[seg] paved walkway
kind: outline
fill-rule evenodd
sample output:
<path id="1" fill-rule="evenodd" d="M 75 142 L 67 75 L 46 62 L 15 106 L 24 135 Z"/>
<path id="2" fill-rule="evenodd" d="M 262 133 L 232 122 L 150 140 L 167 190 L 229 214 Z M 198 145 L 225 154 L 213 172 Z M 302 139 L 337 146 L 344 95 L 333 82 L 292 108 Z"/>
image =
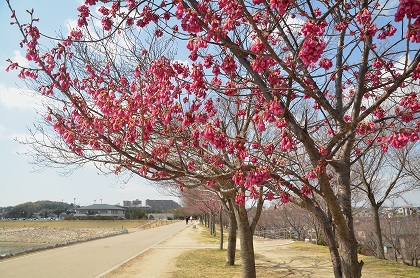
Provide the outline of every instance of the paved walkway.
<path id="1" fill-rule="evenodd" d="M 0 262 L 0 277 L 11 278 L 19 278 L 23 277 L 40 278 L 58 277 L 62 278 L 87 277 L 100 277 L 112 269 L 128 261 L 182 230 L 186 227 L 185 222 L 181 221 L 169 225 L 141 231 L 131 232 L 127 234 L 88 242 L 49 250 L 35 253 L 3 261 Z"/>

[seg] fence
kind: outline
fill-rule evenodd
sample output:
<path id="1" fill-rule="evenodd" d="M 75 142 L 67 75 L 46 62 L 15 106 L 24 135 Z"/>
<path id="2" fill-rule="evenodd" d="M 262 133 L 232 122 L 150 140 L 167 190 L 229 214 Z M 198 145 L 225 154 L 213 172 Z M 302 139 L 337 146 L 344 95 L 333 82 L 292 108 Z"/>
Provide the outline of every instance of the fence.
<path id="1" fill-rule="evenodd" d="M 145 224 L 137 227 L 138 228 L 142 230 L 149 229 L 174 223 L 174 221 L 172 220 L 152 220 L 152 221 Z"/>
<path id="2" fill-rule="evenodd" d="M 281 229 L 276 229 L 272 230 L 263 230 L 255 231 L 254 234 L 256 236 L 265 238 L 276 239 L 291 239 L 292 237 L 292 232 L 287 230 Z"/>

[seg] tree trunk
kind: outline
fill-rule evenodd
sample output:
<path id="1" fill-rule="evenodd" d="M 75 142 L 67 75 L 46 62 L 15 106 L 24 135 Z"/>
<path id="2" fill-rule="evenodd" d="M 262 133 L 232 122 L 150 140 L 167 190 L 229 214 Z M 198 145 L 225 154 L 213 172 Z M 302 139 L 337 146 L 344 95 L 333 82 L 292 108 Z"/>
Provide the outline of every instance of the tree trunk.
<path id="1" fill-rule="evenodd" d="M 229 212 L 229 221 L 228 234 L 229 232 L 228 239 L 228 243 L 226 261 L 226 265 L 231 266 L 235 264 L 236 249 L 237 229 L 237 224 L 236 220 L 235 215 L 232 209 Z"/>
<path id="2" fill-rule="evenodd" d="M 363 261 L 358 262 L 358 255 L 357 251 L 358 245 L 352 229 L 348 229 L 345 231 L 339 231 L 338 227 L 337 229 L 339 234 L 341 232 L 341 236 L 338 236 L 338 239 L 340 254 L 343 277 L 348 278 L 361 278 L 361 272 L 363 264 Z M 347 233 L 347 237 L 343 236 L 343 233 Z"/>
<path id="3" fill-rule="evenodd" d="M 213 228 L 212 221 L 213 223 L 212 214 L 209 214 L 209 219 L 208 226 L 210 233 L 210 235 L 213 235 L 213 230 L 212 230 Z"/>
<path id="4" fill-rule="evenodd" d="M 339 246 L 342 272 L 344 278 L 360 278 L 363 264 L 363 261 L 359 262 L 358 259 L 358 255 L 357 251 L 358 245 L 354 232 L 353 219 L 351 201 L 350 178 L 350 167 L 347 163 L 343 163 L 338 167 L 336 168 L 338 176 L 338 196 L 339 208 L 335 207 L 334 211 L 331 209 L 332 216 L 336 225 L 336 229 Z"/>
<path id="5" fill-rule="evenodd" d="M 213 217 L 212 226 L 213 236 L 214 236 L 218 235 L 216 233 L 216 223 L 213 215 L 212 219 Z"/>
<path id="6" fill-rule="evenodd" d="M 219 213 L 219 218 L 220 232 L 220 236 L 219 249 L 222 250 L 223 250 L 223 236 L 224 238 L 223 231 L 223 216 L 222 218 L 223 209 L 222 205 L 221 205 Z"/>
<path id="7" fill-rule="evenodd" d="M 255 259 L 253 244 L 253 233 L 249 223 L 247 212 L 244 205 L 236 205 L 235 214 L 238 226 L 239 233 L 240 237 L 241 255 L 242 265 L 242 278 L 256 278 Z"/>
<path id="8" fill-rule="evenodd" d="M 320 224 L 326 241 L 328 245 L 329 250 L 333 267 L 334 278 L 342 278 L 343 274 L 340 255 L 336 242 L 336 238 L 334 228 L 332 221 L 331 211 L 329 209 L 327 212 L 323 211 L 320 207 L 316 207 L 313 203 L 307 203 L 306 209 L 312 212 L 318 220 Z M 318 242 L 318 237 L 317 240 Z"/>
<path id="9" fill-rule="evenodd" d="M 329 250 L 333 267 L 334 277 L 337 278 L 341 278 L 343 277 L 342 272 L 340 255 L 337 247 L 334 234 L 332 225 L 331 224 L 323 223 L 324 229 L 324 235 L 325 235 Z"/>
<path id="10" fill-rule="evenodd" d="M 375 205 L 372 205 L 372 209 L 374 226 L 375 239 L 376 249 L 377 258 L 381 259 L 385 259 L 385 258 L 382 235 L 382 230 L 380 224 L 379 211 L 379 207 Z"/>

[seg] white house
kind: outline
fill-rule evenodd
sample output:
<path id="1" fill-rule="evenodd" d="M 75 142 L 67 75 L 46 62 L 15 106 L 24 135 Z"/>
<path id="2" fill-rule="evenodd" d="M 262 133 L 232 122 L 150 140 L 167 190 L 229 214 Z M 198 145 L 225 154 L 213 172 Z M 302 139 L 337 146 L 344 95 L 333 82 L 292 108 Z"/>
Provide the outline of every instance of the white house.
<path id="1" fill-rule="evenodd" d="M 81 207 L 75 209 L 76 213 L 73 215 L 77 217 L 84 216 L 108 216 L 118 218 L 124 218 L 125 214 L 126 208 L 120 206 L 104 204 L 93 204 L 93 205 Z"/>

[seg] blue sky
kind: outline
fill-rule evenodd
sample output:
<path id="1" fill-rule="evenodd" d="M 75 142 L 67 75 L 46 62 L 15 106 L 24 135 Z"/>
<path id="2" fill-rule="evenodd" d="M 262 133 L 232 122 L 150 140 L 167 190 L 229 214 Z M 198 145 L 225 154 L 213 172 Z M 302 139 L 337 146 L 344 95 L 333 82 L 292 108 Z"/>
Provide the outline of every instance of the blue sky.
<path id="1" fill-rule="evenodd" d="M 37 116 L 34 109 L 37 100 L 21 93 L 25 86 L 23 82 L 16 77 L 18 71 L 5 72 L 8 58 L 14 59 L 26 54 L 18 47 L 21 40 L 19 31 L 16 26 L 10 25 L 11 19 L 11 13 L 4 0 L 0 4 L 0 207 L 16 205 L 25 202 L 34 202 L 40 200 L 63 201 L 69 203 L 73 203 L 75 197 L 78 205 L 88 205 L 101 202 L 111 204 L 122 204 L 122 200 L 171 199 L 178 201 L 175 197 L 162 195 L 145 180 L 135 176 L 126 184 L 112 176 L 99 175 L 94 167 L 78 170 L 69 176 L 63 176 L 55 169 L 47 169 L 41 172 L 34 172 L 34 165 L 29 164 L 33 158 L 17 154 L 25 151 L 24 147 L 15 141 L 15 138 L 24 138 Z M 66 22 L 70 20 L 77 20 L 77 13 L 76 8 L 82 4 L 80 0 L 53 1 L 49 0 L 38 1 L 22 0 L 11 0 L 12 5 L 22 23 L 27 21 L 29 17 L 25 10 L 35 8 L 35 16 L 40 18 L 39 27 L 41 31 L 52 36 L 59 30 L 67 31 Z"/>

